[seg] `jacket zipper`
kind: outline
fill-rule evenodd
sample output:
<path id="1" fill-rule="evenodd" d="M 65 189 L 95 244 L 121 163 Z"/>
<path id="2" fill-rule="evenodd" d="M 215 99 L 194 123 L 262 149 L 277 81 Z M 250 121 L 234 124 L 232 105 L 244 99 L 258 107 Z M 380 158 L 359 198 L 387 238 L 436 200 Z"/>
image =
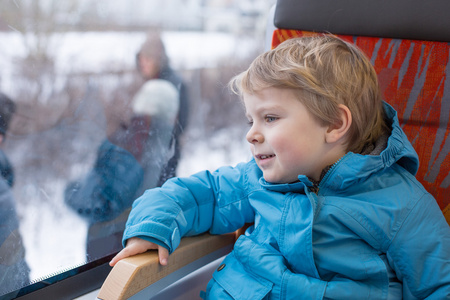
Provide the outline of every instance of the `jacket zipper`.
<path id="1" fill-rule="evenodd" d="M 327 182 L 326 181 L 334 169 L 340 162 L 345 156 L 345 155 L 342 157 L 332 165 L 319 183 L 314 183 L 312 189 L 311 187 L 311 191 L 312 191 L 317 195 L 319 194 L 320 188 L 323 182 Z"/>

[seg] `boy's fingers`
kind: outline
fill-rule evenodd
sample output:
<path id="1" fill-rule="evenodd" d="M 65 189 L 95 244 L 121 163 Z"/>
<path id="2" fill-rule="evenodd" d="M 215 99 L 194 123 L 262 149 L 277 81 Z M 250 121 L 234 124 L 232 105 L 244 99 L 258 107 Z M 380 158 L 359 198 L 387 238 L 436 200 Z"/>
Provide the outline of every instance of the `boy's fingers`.
<path id="1" fill-rule="evenodd" d="M 115 267 L 113 266 L 120 260 L 126 257 L 125 256 L 123 253 L 124 248 L 122 251 L 121 251 L 115 256 L 113 258 L 110 262 L 109 264 L 111 267 Z"/>
<path id="2" fill-rule="evenodd" d="M 130 243 L 130 245 L 121 250 L 111 261 L 109 264 L 113 267 L 118 261 L 124 258 L 138 254 L 146 251 L 147 248 L 145 248 L 139 247 L 139 245 L 134 243 Z"/>
<path id="3" fill-rule="evenodd" d="M 159 260 L 161 265 L 167 265 L 168 262 L 169 252 L 165 247 L 159 246 L 158 247 L 158 252 Z"/>
<path id="4" fill-rule="evenodd" d="M 132 256 L 139 253 L 140 252 L 134 251 L 128 247 L 127 247 L 123 249 L 111 260 L 112 261 L 108 264 L 113 267 L 118 261 L 122 259 L 127 257 Z"/>
<path id="5" fill-rule="evenodd" d="M 150 249 L 158 249 L 158 255 L 159 261 L 161 265 L 167 265 L 169 254 L 169 252 L 166 248 L 144 240 L 132 238 L 127 242 L 127 246 L 123 249 L 110 261 L 109 265 L 112 267 L 120 260 L 137 254 L 142 253 Z"/>

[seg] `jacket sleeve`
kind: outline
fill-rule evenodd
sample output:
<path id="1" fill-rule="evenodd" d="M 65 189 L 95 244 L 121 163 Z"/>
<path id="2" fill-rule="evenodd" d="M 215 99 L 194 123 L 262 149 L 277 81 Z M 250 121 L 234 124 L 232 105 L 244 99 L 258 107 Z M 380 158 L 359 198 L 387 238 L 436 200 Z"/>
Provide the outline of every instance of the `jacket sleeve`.
<path id="1" fill-rule="evenodd" d="M 450 299 L 450 229 L 442 213 L 433 197 L 429 194 L 425 194 L 412 209 L 390 246 L 387 252 L 387 256 L 396 273 L 397 277 L 403 282 L 403 295 L 404 299 Z"/>
<path id="2" fill-rule="evenodd" d="M 166 245 L 170 252 L 174 251 L 179 244 L 181 237 L 189 235 L 195 235 L 209 231 L 213 234 L 220 234 L 234 231 L 248 222 L 252 222 L 254 218 L 254 212 L 248 201 L 246 185 L 248 164 L 240 164 L 234 168 L 230 167 L 222 167 L 214 172 L 204 171 L 187 178 L 174 178 L 167 181 L 162 187 L 148 190 L 134 202 L 126 227 L 123 238 L 123 245 L 131 237 L 137 236 L 149 239 L 155 239 Z"/>

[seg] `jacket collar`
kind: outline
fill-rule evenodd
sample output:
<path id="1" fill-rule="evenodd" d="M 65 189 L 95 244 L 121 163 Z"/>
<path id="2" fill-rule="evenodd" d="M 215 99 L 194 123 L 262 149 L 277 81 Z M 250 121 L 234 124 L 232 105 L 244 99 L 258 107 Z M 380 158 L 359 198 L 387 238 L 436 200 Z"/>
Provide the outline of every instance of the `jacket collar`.
<path id="1" fill-rule="evenodd" d="M 272 191 L 283 192 L 305 192 L 305 188 L 312 187 L 313 185 L 309 179 L 305 176 L 301 175 L 300 177 L 299 175 L 299 181 L 291 183 L 281 183 L 283 184 L 273 183 L 268 182 L 262 177 L 260 177 L 259 181 L 260 185 L 264 188 Z"/>
<path id="2" fill-rule="evenodd" d="M 399 164 L 401 166 L 413 175 L 417 173 L 419 165 L 418 156 L 399 124 L 397 113 L 389 104 L 384 103 L 384 108 L 387 116 L 391 123 L 392 130 L 387 142 L 386 148 L 378 155 L 363 155 L 350 152 L 345 155 L 334 168 L 332 168 L 324 178 L 320 186 L 333 189 L 342 189 L 354 184 L 376 172 L 390 167 L 395 164 Z"/>

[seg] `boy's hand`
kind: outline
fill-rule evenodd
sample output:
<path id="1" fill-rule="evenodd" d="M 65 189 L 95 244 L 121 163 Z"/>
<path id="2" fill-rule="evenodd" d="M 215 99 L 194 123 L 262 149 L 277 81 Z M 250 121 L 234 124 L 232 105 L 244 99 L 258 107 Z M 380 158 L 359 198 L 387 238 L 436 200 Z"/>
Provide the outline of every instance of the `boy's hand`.
<path id="1" fill-rule="evenodd" d="M 109 265 L 113 267 L 118 261 L 124 258 L 132 256 L 138 254 L 146 252 L 148 250 L 154 249 L 158 250 L 158 254 L 159 260 L 161 265 L 167 265 L 169 253 L 167 249 L 154 243 L 145 240 L 137 237 L 134 237 L 127 240 L 126 247 L 119 252 L 111 261 Z"/>

